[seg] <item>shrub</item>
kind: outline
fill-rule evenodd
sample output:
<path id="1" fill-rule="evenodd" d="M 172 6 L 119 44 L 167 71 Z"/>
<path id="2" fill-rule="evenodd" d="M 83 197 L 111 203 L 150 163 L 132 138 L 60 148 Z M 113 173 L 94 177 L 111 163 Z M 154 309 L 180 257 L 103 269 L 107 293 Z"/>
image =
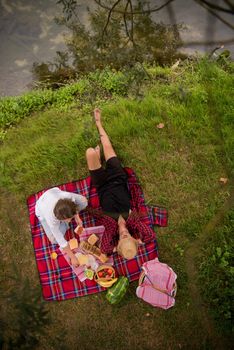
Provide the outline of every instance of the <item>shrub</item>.
<path id="1" fill-rule="evenodd" d="M 218 324 L 224 331 L 229 332 L 232 326 L 231 318 L 232 316 L 232 305 L 234 298 L 234 291 L 233 287 L 234 283 L 234 268 L 233 264 L 234 254 L 233 234 L 234 228 L 234 210 L 230 210 L 226 216 L 223 225 L 217 228 L 212 235 L 212 238 L 207 240 L 203 249 L 200 267 L 200 279 L 203 295 L 210 306 L 213 314 Z"/>

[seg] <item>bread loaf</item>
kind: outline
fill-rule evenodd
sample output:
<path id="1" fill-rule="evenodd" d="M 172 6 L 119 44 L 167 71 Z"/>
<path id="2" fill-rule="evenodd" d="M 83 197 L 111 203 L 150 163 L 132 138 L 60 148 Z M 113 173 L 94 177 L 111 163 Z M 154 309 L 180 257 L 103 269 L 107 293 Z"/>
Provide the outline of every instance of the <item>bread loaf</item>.
<path id="1" fill-rule="evenodd" d="M 96 246 L 91 245 L 90 243 L 86 241 L 82 241 L 80 244 L 80 247 L 84 252 L 89 253 L 93 255 L 99 259 L 100 261 L 104 263 L 105 262 L 109 259 L 108 258 L 105 254 L 102 253 L 100 249 Z"/>
<path id="2" fill-rule="evenodd" d="M 69 246 L 71 250 L 77 248 L 78 248 L 78 242 L 76 238 L 73 238 L 69 240 Z"/>
<path id="3" fill-rule="evenodd" d="M 88 243 L 92 244 L 90 245 L 96 245 L 94 244 L 98 241 L 98 237 L 94 234 L 92 234 L 88 239 Z"/>
<path id="4" fill-rule="evenodd" d="M 89 260 L 88 256 L 80 253 L 78 253 L 75 255 L 77 258 L 80 266 L 81 265 L 88 265 Z"/>

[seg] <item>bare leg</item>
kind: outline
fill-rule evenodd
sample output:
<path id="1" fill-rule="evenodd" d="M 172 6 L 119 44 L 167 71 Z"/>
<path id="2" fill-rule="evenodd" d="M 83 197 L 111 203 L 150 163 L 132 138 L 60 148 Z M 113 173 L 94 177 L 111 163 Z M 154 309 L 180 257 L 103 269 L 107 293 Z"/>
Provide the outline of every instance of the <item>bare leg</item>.
<path id="1" fill-rule="evenodd" d="M 101 164 L 101 158 L 100 147 L 98 144 L 95 148 L 95 150 L 99 158 Z"/>
<path id="2" fill-rule="evenodd" d="M 111 158 L 116 156 L 116 154 L 113 148 L 109 138 L 107 134 L 102 125 L 101 120 L 101 113 L 100 109 L 96 108 L 94 111 L 94 115 L 95 121 L 100 137 L 101 142 L 103 147 L 104 156 L 106 161 Z"/>
<path id="3" fill-rule="evenodd" d="M 101 168 L 100 154 L 100 150 L 99 148 L 99 153 L 96 149 L 92 148 L 88 148 L 86 151 L 86 158 L 89 171 L 90 170 L 95 170 Z"/>

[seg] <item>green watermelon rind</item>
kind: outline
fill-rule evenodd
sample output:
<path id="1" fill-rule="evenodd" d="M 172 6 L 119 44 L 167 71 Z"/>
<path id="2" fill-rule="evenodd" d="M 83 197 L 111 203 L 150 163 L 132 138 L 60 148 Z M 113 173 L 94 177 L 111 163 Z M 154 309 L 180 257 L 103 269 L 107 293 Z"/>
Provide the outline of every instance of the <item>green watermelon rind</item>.
<path id="1" fill-rule="evenodd" d="M 112 287 L 108 289 L 106 296 L 106 299 L 112 304 L 116 304 L 120 302 L 124 296 L 126 292 L 129 285 L 129 280 L 124 276 L 120 276 L 118 280 Z M 118 291 L 118 294 L 116 294 L 116 291 Z"/>

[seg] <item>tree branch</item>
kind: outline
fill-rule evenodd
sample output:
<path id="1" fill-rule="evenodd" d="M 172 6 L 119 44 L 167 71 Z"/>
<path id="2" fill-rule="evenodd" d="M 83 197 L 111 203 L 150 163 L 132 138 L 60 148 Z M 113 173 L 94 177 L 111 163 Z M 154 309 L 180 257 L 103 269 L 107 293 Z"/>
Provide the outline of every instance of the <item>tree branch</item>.
<path id="1" fill-rule="evenodd" d="M 229 0 L 224 0 L 224 1 L 230 8 L 231 9 L 234 11 L 234 4 L 230 2 L 232 1 Z"/>
<path id="2" fill-rule="evenodd" d="M 112 13 L 114 9 L 122 0 L 117 0 L 109 11 L 107 20 L 102 32 L 102 40 L 103 38 L 103 37 L 105 33 L 109 23 L 111 16 Z M 94 1 L 98 3 L 96 0 Z"/>
<path id="3" fill-rule="evenodd" d="M 218 19 L 229 27 L 229 28 L 234 29 L 234 25 L 231 24 L 225 20 L 214 11 L 202 2 L 199 0 L 193 0 L 196 2 L 206 9 L 209 12 L 214 16 L 218 18 Z"/>
<path id="4" fill-rule="evenodd" d="M 127 20 L 126 17 L 126 13 L 128 8 L 129 2 L 129 0 L 127 0 L 127 1 L 124 11 L 123 17 L 125 28 L 126 33 L 128 38 L 131 40 L 130 35 L 128 28 Z"/>
<path id="5" fill-rule="evenodd" d="M 214 16 L 230 28 L 234 30 L 234 26 L 230 23 L 224 19 L 211 8 L 231 14 L 234 14 L 234 7 L 231 2 L 230 0 L 224 0 L 230 8 L 230 10 L 226 9 L 223 7 L 216 5 L 211 4 L 209 1 L 205 0 L 193 0 L 196 2 L 201 6 L 203 7 Z M 113 10 L 113 7 L 115 8 L 118 4 L 121 1 L 116 1 L 112 7 L 112 8 L 110 8 L 102 3 L 101 0 L 94 0 L 95 3 L 104 9 L 108 10 L 109 11 L 114 12 L 125 15 L 132 15 L 130 16 L 144 14 L 159 11 L 175 0 L 168 0 L 162 5 L 156 8 L 152 9 L 137 11 L 125 12 L 118 10 L 117 9 Z"/>
<path id="6" fill-rule="evenodd" d="M 144 10 L 140 11 L 127 12 L 126 15 L 131 15 L 144 14 L 158 11 L 165 7 L 166 6 L 170 3 L 176 0 L 168 0 L 167 2 L 157 8 L 153 9 Z M 112 9 L 107 6 L 103 5 L 101 2 L 101 0 L 94 0 L 96 4 L 105 9 L 109 11 Z M 114 10 L 116 11 L 112 11 L 120 14 L 124 14 L 124 12 L 119 10 Z M 114 5 L 115 6 L 116 2 Z"/>
<path id="7" fill-rule="evenodd" d="M 133 43 L 134 47 L 135 46 L 134 37 L 134 25 L 132 24 L 134 24 L 133 20 L 134 22 L 133 15 L 133 10 L 132 1 L 130 0 L 129 3 L 130 3 L 131 17 L 131 39 Z"/>
<path id="8" fill-rule="evenodd" d="M 232 9 L 230 10 L 225 8 L 218 5 L 213 4 L 205 0 L 199 0 L 200 3 L 202 4 L 202 3 L 206 5 L 210 8 L 216 10 L 224 12 L 231 14 L 234 14 L 234 10 Z"/>

